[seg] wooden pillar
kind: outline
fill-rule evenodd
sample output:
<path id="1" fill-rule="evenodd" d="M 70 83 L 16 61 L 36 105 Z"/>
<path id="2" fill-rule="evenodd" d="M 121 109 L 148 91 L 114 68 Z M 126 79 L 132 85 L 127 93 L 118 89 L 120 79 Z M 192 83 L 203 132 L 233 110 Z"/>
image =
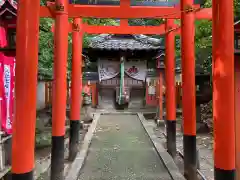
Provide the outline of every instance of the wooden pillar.
<path id="1" fill-rule="evenodd" d="M 29 0 L 20 0 L 18 3 L 17 25 L 16 46 L 16 71 L 15 94 L 15 113 L 13 125 L 12 164 L 12 180 L 33 180 L 34 159 L 35 141 L 35 134 L 36 112 L 37 81 L 38 57 L 38 46 L 39 22 L 40 0 L 33 1 Z"/>
<path id="2" fill-rule="evenodd" d="M 82 20 L 79 18 L 75 18 L 73 22 L 72 42 L 72 55 L 73 53 L 72 60 L 72 64 L 71 85 L 71 99 L 70 120 L 70 135 L 69 158 L 72 162 L 74 160 L 78 151 L 79 137 L 79 132 L 81 127 L 80 120 L 81 98 L 82 86 L 81 82 L 82 70 L 82 44 L 83 32 L 81 28 L 82 26 Z"/>
<path id="3" fill-rule="evenodd" d="M 170 31 L 166 34 L 166 42 L 165 40 L 166 46 L 165 44 L 166 49 L 165 64 L 166 70 L 165 68 L 166 82 L 166 117 L 167 137 L 167 149 L 171 156 L 174 158 L 176 157 L 176 98 L 175 93 L 176 95 L 175 82 L 175 35 L 173 31 L 171 31 L 174 25 L 174 20 L 169 18 L 166 22 L 166 31 Z"/>
<path id="4" fill-rule="evenodd" d="M 160 70 L 159 75 L 159 120 L 163 120 L 163 74 L 162 70 Z"/>
<path id="5" fill-rule="evenodd" d="M 148 88 L 149 90 L 149 83 L 147 81 L 145 91 L 145 106 L 148 105 L 149 99 Z"/>
<path id="6" fill-rule="evenodd" d="M 184 153 L 184 173 L 187 178 L 193 180 L 197 180 L 197 175 L 196 170 L 197 172 L 196 139 L 196 101 L 195 78 L 195 40 L 194 42 L 195 34 L 195 16 L 194 12 L 190 10 L 193 6 L 193 0 L 181 0 L 181 42 L 182 64 L 182 95 L 183 93 L 182 102 L 183 115 L 184 135 L 183 139 Z"/>
<path id="7" fill-rule="evenodd" d="M 96 109 L 99 103 L 98 94 L 98 85 L 96 81 Z"/>
<path id="8" fill-rule="evenodd" d="M 213 3 L 213 106 L 214 128 L 214 160 L 215 176 L 215 180 L 234 180 L 235 178 L 235 136 L 234 91 L 234 26 L 233 1 L 221 0 L 214 0 Z"/>
<path id="9" fill-rule="evenodd" d="M 181 109 L 182 107 L 182 82 L 179 82 L 179 105 Z"/>
<path id="10" fill-rule="evenodd" d="M 50 82 L 49 83 L 49 105 L 52 105 L 52 84 L 54 83 Z"/>
<path id="11" fill-rule="evenodd" d="M 68 0 L 56 0 L 55 5 L 56 5 L 55 20 L 55 30 L 54 39 L 55 43 L 54 56 L 54 72 L 53 91 L 52 114 L 52 143 L 51 164 L 51 180 L 63 180 L 64 162 L 64 142 L 65 130 L 66 108 L 67 84 L 67 67 L 68 45 L 68 27 L 68 11 Z"/>
<path id="12" fill-rule="evenodd" d="M 70 81 L 68 79 L 67 82 L 67 102 L 66 100 L 67 106 L 69 105 L 70 97 L 70 83 L 69 85 Z"/>
<path id="13" fill-rule="evenodd" d="M 129 8 L 131 3 L 130 0 L 120 0 L 120 7 L 124 9 L 127 8 Z M 120 26 L 127 28 L 128 24 L 128 19 L 120 19 Z"/>
<path id="14" fill-rule="evenodd" d="M 96 108 L 97 104 L 97 95 L 96 86 L 96 82 L 94 82 L 94 84 L 93 82 L 91 86 L 92 92 L 92 107 Z"/>
<path id="15" fill-rule="evenodd" d="M 177 82 L 176 85 L 175 89 L 176 87 L 176 107 L 179 108 L 180 106 L 180 82 Z"/>

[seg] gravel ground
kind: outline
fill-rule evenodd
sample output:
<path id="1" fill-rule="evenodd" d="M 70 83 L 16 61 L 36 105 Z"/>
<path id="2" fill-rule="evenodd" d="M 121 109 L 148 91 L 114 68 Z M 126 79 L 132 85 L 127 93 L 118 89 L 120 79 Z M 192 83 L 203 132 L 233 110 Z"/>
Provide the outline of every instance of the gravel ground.
<path id="1" fill-rule="evenodd" d="M 50 166 L 49 164 L 50 160 L 50 156 L 51 148 L 52 147 L 48 148 L 48 152 L 46 149 L 46 156 L 48 156 L 48 159 L 46 158 L 40 162 L 40 164 L 38 168 L 36 166 L 36 170 L 34 171 L 38 172 L 41 171 L 41 168 L 45 168 L 45 171 L 39 175 L 38 176 L 37 180 L 49 180 L 50 178 Z M 69 163 L 67 160 L 69 152 L 68 149 L 68 141 L 64 144 L 66 145 L 65 148 L 64 156 L 66 160 L 65 165 L 65 167 L 66 169 Z M 82 142 L 87 131 L 85 130 L 84 130 L 80 132 L 80 142 Z M 43 157 L 42 155 L 41 157 Z M 36 179 L 36 176 L 35 177 Z"/>
<path id="2" fill-rule="evenodd" d="M 213 150 L 213 138 L 212 134 L 208 133 L 204 134 L 198 134 L 197 137 L 197 147 L 199 151 L 200 169 L 201 172 L 207 180 L 212 180 L 214 179 Z M 177 124 L 177 148 L 183 155 L 183 138 L 181 130 L 181 121 L 182 120 L 178 119 Z M 166 148 L 166 140 L 164 134 L 162 133 L 166 131 L 165 130 L 163 123 L 162 124 L 161 126 L 157 128 L 156 126 L 155 131 L 157 135 L 161 140 L 161 142 Z M 183 159 L 178 155 L 176 159 L 176 163 L 178 166 L 181 172 L 183 172 Z M 201 179 L 203 178 L 198 178 Z"/>
<path id="3" fill-rule="evenodd" d="M 80 172 L 79 180 L 169 180 L 171 179 L 168 173 L 153 146 L 151 141 L 144 130 L 140 121 L 137 115 L 128 115 L 101 115 L 99 122 L 92 140 L 90 148 L 83 167 Z"/>

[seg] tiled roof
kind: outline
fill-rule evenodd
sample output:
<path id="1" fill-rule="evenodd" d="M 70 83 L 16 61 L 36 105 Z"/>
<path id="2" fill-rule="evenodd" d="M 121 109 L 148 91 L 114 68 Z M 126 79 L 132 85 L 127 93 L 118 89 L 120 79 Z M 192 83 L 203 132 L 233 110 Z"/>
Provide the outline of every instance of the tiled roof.
<path id="1" fill-rule="evenodd" d="M 17 14 L 16 4 L 13 3 L 16 1 L 10 0 L 0 0 L 0 18 L 3 19 L 8 16 L 10 15 L 12 16 L 16 16 Z"/>
<path id="2" fill-rule="evenodd" d="M 0 0 L 0 8 L 7 2 L 15 9 L 17 9 L 17 4 L 16 0 Z"/>
<path id="3" fill-rule="evenodd" d="M 159 39 L 153 38 L 143 35 L 114 35 L 104 34 L 102 35 L 96 36 L 91 39 L 90 41 L 89 48 L 107 50 L 152 50 L 156 49 L 157 50 L 164 49 L 163 39 Z"/>

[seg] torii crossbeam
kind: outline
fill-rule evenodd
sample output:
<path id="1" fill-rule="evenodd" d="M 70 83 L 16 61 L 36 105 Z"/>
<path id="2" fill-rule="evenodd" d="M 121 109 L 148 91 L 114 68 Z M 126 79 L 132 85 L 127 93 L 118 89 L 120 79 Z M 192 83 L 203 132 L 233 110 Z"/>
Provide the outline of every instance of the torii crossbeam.
<path id="1" fill-rule="evenodd" d="M 84 5 L 74 5 L 72 4 L 68 5 L 68 16 L 71 17 L 84 17 L 107 18 L 118 18 L 122 19 L 139 18 L 157 18 L 176 19 L 180 19 L 181 15 L 180 7 L 162 7 L 140 6 L 130 6 L 130 2 L 128 5 L 124 6 L 112 6 Z M 209 19 L 209 21 L 212 17 L 212 12 L 211 8 L 203 8 L 203 9 L 198 5 L 194 5 L 193 7 L 189 7 L 188 11 L 196 11 L 196 19 Z M 47 6 L 41 6 L 40 11 L 40 17 L 52 17 L 54 16 L 54 12 L 56 8 L 54 4 L 55 3 L 48 3 Z M 57 8 L 64 10 L 65 7 L 62 7 L 60 4 Z"/>
<path id="2" fill-rule="evenodd" d="M 55 18 L 55 46 L 53 96 L 52 123 L 52 135 L 51 180 L 63 180 L 65 122 L 66 112 L 66 74 L 69 26 L 68 18 L 90 17 L 101 18 L 118 18 L 122 19 L 141 18 L 150 18 L 181 19 L 182 60 L 183 76 L 183 108 L 184 130 L 185 174 L 192 180 L 196 180 L 196 153 L 195 88 L 195 72 L 194 67 L 195 63 L 194 52 L 194 19 L 211 19 L 212 13 L 212 9 L 202 9 L 197 5 L 193 5 L 193 0 L 181 0 L 181 7 L 152 7 L 130 6 L 129 0 L 121 0 L 119 6 L 76 5 L 68 4 L 68 0 L 56 0 L 56 4 L 48 3 L 47 7 L 40 6 L 40 0 L 19 0 L 17 26 L 22 28 L 17 28 L 16 77 L 16 109 L 13 127 L 13 153 L 12 164 L 13 180 L 33 180 L 34 156 L 34 141 L 36 114 L 36 94 L 38 55 L 38 45 L 39 17 L 48 17 Z M 234 180 L 235 174 L 235 149 L 234 118 L 234 109 L 233 104 L 234 100 L 233 63 L 233 37 L 230 32 L 233 32 L 233 2 L 224 0 L 214 0 L 213 6 L 214 18 L 214 29 L 213 33 L 214 41 L 214 55 L 214 101 L 215 135 L 218 142 L 215 148 L 215 180 Z M 169 62 L 166 67 L 168 72 L 168 88 L 174 95 L 174 91 L 170 90 L 174 85 L 174 75 L 171 69 L 174 69 L 174 58 L 171 54 L 174 47 L 172 42 L 174 34 L 171 30 L 167 38 L 168 40 L 166 57 Z M 174 136 L 176 123 L 174 108 L 174 104 L 169 104 L 167 110 L 167 116 L 168 126 L 172 131 L 171 135 Z M 143 33 L 150 34 L 162 29 L 163 27 L 146 28 L 140 27 L 136 31 L 132 27 L 128 26 L 129 30 L 122 31 L 126 33 Z M 101 32 L 107 32 L 106 28 L 113 33 L 117 33 L 121 27 L 101 27 Z M 87 25 L 83 28 L 90 33 L 97 32 L 94 28 Z M 74 120 L 75 122 L 79 121 L 77 102 Z M 75 34 L 75 39 L 79 44 L 80 35 Z M 74 49 L 78 50 L 82 46 L 78 44 Z M 168 32 L 169 27 L 165 27 L 165 32 Z M 169 22 L 170 29 L 174 26 Z M 168 100 L 174 99 L 171 95 Z M 223 97 L 229 94 L 228 98 Z M 221 27 L 222 22 L 225 26 Z M 126 28 L 126 22 L 123 21 Z M 75 69 L 75 72 L 80 70 Z"/>
<path id="3" fill-rule="evenodd" d="M 80 30 L 85 33 L 92 34 L 147 34 L 152 35 L 154 34 L 163 35 L 167 33 L 165 24 L 162 24 L 158 26 L 130 26 L 126 24 L 120 24 L 120 26 L 96 26 L 92 25 L 84 24 L 81 25 L 81 28 L 77 26 L 73 23 L 69 23 L 68 29 L 70 33 L 74 31 L 72 30 Z M 181 29 L 178 25 L 174 24 L 172 27 L 172 29 L 168 31 L 174 31 L 175 35 L 180 35 L 180 31 Z M 54 32 L 55 28 L 54 24 L 52 27 L 52 32 Z"/>

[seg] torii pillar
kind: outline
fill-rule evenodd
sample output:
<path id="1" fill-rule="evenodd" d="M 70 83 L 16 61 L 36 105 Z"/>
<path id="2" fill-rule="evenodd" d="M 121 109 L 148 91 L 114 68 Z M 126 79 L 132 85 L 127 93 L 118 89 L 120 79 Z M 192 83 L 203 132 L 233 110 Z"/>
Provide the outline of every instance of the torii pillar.
<path id="1" fill-rule="evenodd" d="M 37 83 L 38 59 L 39 16 L 40 8 L 40 0 L 20 0 L 18 3 L 18 9 L 16 45 L 16 71 L 15 94 L 15 114 L 13 123 L 12 164 L 12 180 L 33 180 L 33 175 L 35 160 L 34 161 L 35 139 L 36 109 Z"/>
<path id="2" fill-rule="evenodd" d="M 195 13 L 191 10 L 193 7 L 193 0 L 181 0 L 181 42 L 182 64 L 182 92 L 183 96 L 182 97 L 182 101 L 184 133 L 183 139 L 184 153 L 184 175 L 189 179 L 193 180 L 197 180 L 197 166 L 196 143 L 196 104 L 195 75 L 195 24 L 194 26 L 195 20 Z"/>
<path id="3" fill-rule="evenodd" d="M 236 165 L 235 154 L 235 114 L 234 102 L 235 98 L 234 85 L 234 8 L 232 0 L 213 0 L 213 108 L 214 130 L 214 162 L 215 180 L 235 180 Z"/>
<path id="4" fill-rule="evenodd" d="M 174 24 L 174 19 L 167 19 L 166 22 L 166 29 L 167 35 L 166 33 L 165 48 L 166 46 L 165 64 L 166 70 L 165 68 L 166 86 L 166 118 L 167 138 L 167 149 L 169 153 L 173 158 L 173 160 L 176 156 L 176 100 L 175 93 L 176 95 L 175 80 L 175 34 L 173 30 L 172 31 Z"/>
<path id="5" fill-rule="evenodd" d="M 71 94 L 70 115 L 70 131 L 69 156 L 69 160 L 72 161 L 74 160 L 78 151 L 79 133 L 80 127 L 81 129 L 80 118 L 81 103 L 82 81 L 82 40 L 83 36 L 82 25 L 82 20 L 79 18 L 75 18 L 73 23 L 72 32 L 72 64 L 71 85 Z"/>
<path id="6" fill-rule="evenodd" d="M 55 9 L 55 29 L 54 40 L 55 44 L 54 53 L 54 72 L 53 91 L 52 114 L 52 141 L 51 164 L 51 180 L 63 180 L 64 164 L 64 140 L 65 132 L 66 110 L 66 106 L 67 84 L 67 68 L 68 46 L 68 0 L 56 0 Z"/>

